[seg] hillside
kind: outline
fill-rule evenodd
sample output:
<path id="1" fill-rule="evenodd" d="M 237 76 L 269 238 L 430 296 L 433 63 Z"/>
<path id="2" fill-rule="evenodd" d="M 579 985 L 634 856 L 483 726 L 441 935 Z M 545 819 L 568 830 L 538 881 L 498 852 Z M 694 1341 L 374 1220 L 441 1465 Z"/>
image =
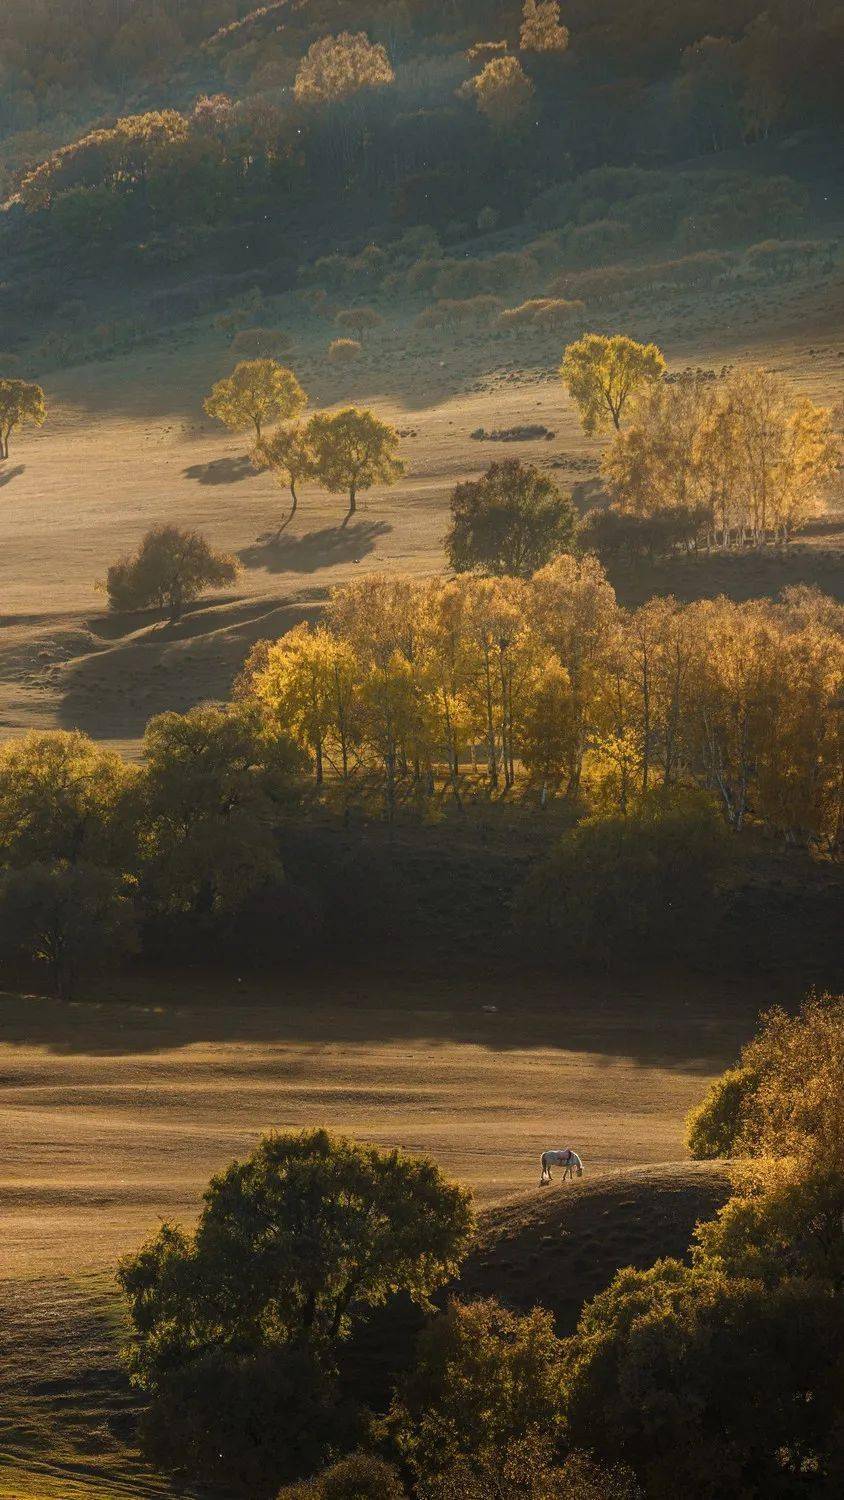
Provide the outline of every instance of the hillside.
<path id="1" fill-rule="evenodd" d="M 196 1494 L 151 1473 L 138 1459 L 132 1438 L 138 1407 L 120 1367 L 119 1349 L 125 1326 L 109 1277 L 101 1273 L 72 1278 L 19 1280 L 0 1288 L 0 1309 L 7 1332 L 0 1383 L 0 1498 L 10 1500 L 122 1500 Z M 646 1266 L 661 1255 L 684 1255 L 695 1221 L 710 1216 L 727 1194 L 727 1180 L 719 1163 L 672 1163 L 587 1176 L 573 1185 L 555 1182 L 550 1189 L 530 1189 L 481 1215 L 478 1246 L 467 1261 L 456 1290 L 465 1297 L 495 1295 L 514 1308 L 527 1309 L 541 1302 L 553 1310 L 561 1332 L 571 1330 L 581 1303 L 607 1283 L 619 1265 Z M 395 1345 L 395 1356 L 404 1358 L 405 1350 Z M 385 1356 L 380 1341 L 374 1358 Z"/>

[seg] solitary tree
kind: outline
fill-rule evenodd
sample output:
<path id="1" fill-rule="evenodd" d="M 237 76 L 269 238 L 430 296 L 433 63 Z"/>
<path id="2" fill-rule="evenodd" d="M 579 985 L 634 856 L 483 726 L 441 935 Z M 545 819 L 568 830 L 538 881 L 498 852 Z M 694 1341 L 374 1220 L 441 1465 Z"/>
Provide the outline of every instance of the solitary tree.
<path id="1" fill-rule="evenodd" d="M 394 428 L 375 417 L 371 411 L 348 407 L 336 413 L 316 413 L 307 426 L 307 437 L 315 455 L 315 475 L 330 493 L 348 493 L 349 507 L 344 525 L 355 512 L 358 493 L 377 483 L 391 485 L 404 471 L 404 464 L 397 455 L 398 435 Z"/>
<path id="2" fill-rule="evenodd" d="M 148 531 L 134 557 L 125 557 L 109 568 L 106 585 L 111 610 L 121 612 L 159 608 L 168 610 L 171 624 L 180 619 L 186 606 L 207 588 L 219 588 L 235 581 L 238 570 L 237 561 L 229 555 L 213 551 L 204 537 L 193 531 L 184 531 L 169 525 L 159 525 Z"/>
<path id="3" fill-rule="evenodd" d="M 42 426 L 46 418 L 46 407 L 43 389 L 37 384 L 18 379 L 0 379 L 0 460 L 8 459 L 11 433 L 16 428 L 26 423 Z"/>
<path id="4" fill-rule="evenodd" d="M 454 490 L 451 502 L 451 525 L 445 541 L 450 565 L 458 572 L 477 570 L 498 575 L 528 576 L 571 545 L 576 528 L 576 514 L 569 497 L 561 493 L 551 478 L 535 467 L 514 459 L 493 464 L 481 479 L 460 484 Z"/>
<path id="5" fill-rule="evenodd" d="M 328 357 L 331 363 L 340 366 L 354 364 L 362 353 L 362 345 L 357 339 L 339 338 L 329 342 Z"/>
<path id="6" fill-rule="evenodd" d="M 307 396 L 293 372 L 272 359 L 262 358 L 239 362 L 231 375 L 217 382 L 204 404 L 207 413 L 220 421 L 232 431 L 239 431 L 254 425 L 257 445 L 261 443 L 263 426 L 269 422 L 287 420 L 298 416 L 307 404 Z"/>
<path id="7" fill-rule="evenodd" d="M 279 528 L 279 532 L 294 516 L 298 507 L 297 485 L 314 473 L 314 454 L 308 438 L 307 430 L 298 423 L 288 428 L 279 428 L 272 437 L 262 442 L 253 455 L 253 462 L 257 468 L 271 471 L 277 482 L 289 488 L 292 503 L 289 515 Z"/>
<path id="8" fill-rule="evenodd" d="M 629 400 L 638 390 L 661 379 L 666 369 L 665 359 L 655 344 L 642 345 L 623 335 L 608 336 L 588 334 L 566 348 L 560 372 L 562 380 L 579 409 L 584 430 L 591 434 L 604 429 L 611 422 L 617 431 L 620 427 L 621 417 Z"/>
<path id="9" fill-rule="evenodd" d="M 338 313 L 335 320 L 339 326 L 352 332 L 358 339 L 362 340 L 365 333 L 374 329 L 383 324 L 383 317 L 373 308 L 369 306 L 360 306 L 342 310 Z"/>
<path id="10" fill-rule="evenodd" d="M 355 33 L 343 32 L 336 36 L 326 36 L 313 43 L 299 65 L 295 81 L 295 97 L 299 103 L 335 103 L 347 100 L 361 90 L 378 88 L 392 83 L 395 76 L 384 46 L 370 42 L 365 32 Z"/>

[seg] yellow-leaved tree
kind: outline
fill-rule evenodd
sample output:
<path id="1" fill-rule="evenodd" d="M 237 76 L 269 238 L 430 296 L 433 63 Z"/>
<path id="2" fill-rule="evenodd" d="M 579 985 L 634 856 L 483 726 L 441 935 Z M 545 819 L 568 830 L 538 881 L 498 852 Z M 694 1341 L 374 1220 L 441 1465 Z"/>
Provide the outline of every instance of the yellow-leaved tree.
<path id="1" fill-rule="evenodd" d="M 381 88 L 392 83 L 395 76 L 385 49 L 381 44 L 371 42 L 365 32 L 354 33 L 344 32 L 336 36 L 326 36 L 313 43 L 298 67 L 294 89 L 296 100 L 301 103 L 335 103 L 347 100 L 363 89 Z"/>
<path id="2" fill-rule="evenodd" d="M 522 22 L 520 36 L 520 46 L 522 50 L 542 53 L 566 51 L 569 43 L 569 31 L 561 22 L 560 16 L 561 8 L 557 0 L 524 0 Z"/>
<path id="3" fill-rule="evenodd" d="M 345 781 L 349 774 L 351 753 L 359 741 L 359 697 L 361 676 L 355 654 L 349 644 L 321 625 L 312 630 L 302 623 L 268 647 L 262 663 L 251 677 L 247 693 L 260 703 L 313 759 L 316 782 L 322 784 L 326 761 Z"/>
<path id="4" fill-rule="evenodd" d="M 346 493 L 350 502 L 344 526 L 356 511 L 358 494 L 379 483 L 391 486 L 404 471 L 403 461 L 397 455 L 398 435 L 393 427 L 377 418 L 371 411 L 351 407 L 335 412 L 314 414 L 306 429 L 307 440 L 314 455 L 314 473 L 326 490 L 333 494 Z"/>
<path id="5" fill-rule="evenodd" d="M 591 434 L 603 430 L 611 424 L 619 431 L 622 416 L 631 398 L 645 387 L 662 380 L 666 369 L 665 359 L 655 344 L 641 344 L 623 335 L 608 336 L 588 334 L 566 348 L 560 372 L 564 384 L 579 410 L 584 430 Z"/>
<path id="6" fill-rule="evenodd" d="M 280 526 L 277 535 L 296 513 L 298 506 L 297 485 L 314 473 L 314 453 L 308 438 L 307 428 L 298 423 L 286 428 L 282 426 L 268 439 L 260 443 L 253 453 L 253 465 L 260 470 L 269 470 L 278 483 L 289 488 L 292 502 L 290 512 Z"/>
<path id="7" fill-rule="evenodd" d="M 0 379 L 0 460 L 8 459 L 11 433 L 18 427 L 27 423 L 42 427 L 46 417 L 46 406 L 44 392 L 39 385 L 19 379 Z"/>
<path id="8" fill-rule="evenodd" d="M 205 411 L 233 431 L 240 431 L 254 425 L 257 446 L 261 444 L 263 428 L 268 422 L 288 420 L 298 415 L 307 406 L 307 397 L 293 371 L 270 359 L 255 359 L 238 363 L 231 375 L 217 382 L 204 403 Z"/>

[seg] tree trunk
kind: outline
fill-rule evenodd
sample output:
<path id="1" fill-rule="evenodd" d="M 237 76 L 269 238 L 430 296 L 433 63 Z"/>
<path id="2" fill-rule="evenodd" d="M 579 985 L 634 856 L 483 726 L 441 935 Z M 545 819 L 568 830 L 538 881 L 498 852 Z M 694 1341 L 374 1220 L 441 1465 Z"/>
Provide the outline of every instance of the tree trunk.
<path id="1" fill-rule="evenodd" d="M 350 487 L 349 494 L 349 508 L 346 516 L 343 522 L 343 526 L 347 525 L 349 520 L 356 512 L 356 487 L 354 484 Z"/>

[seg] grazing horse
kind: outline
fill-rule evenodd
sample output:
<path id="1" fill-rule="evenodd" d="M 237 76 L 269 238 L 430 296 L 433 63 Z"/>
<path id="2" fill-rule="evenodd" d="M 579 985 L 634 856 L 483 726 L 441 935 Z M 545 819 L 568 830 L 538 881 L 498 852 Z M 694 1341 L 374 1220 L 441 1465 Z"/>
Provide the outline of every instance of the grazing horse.
<path id="1" fill-rule="evenodd" d="M 583 1165 L 580 1156 L 570 1148 L 560 1150 L 548 1150 L 542 1153 L 540 1185 L 544 1185 L 552 1181 L 551 1166 L 560 1166 L 564 1167 L 563 1180 L 574 1177 L 575 1173 L 579 1177 L 583 1175 Z"/>

